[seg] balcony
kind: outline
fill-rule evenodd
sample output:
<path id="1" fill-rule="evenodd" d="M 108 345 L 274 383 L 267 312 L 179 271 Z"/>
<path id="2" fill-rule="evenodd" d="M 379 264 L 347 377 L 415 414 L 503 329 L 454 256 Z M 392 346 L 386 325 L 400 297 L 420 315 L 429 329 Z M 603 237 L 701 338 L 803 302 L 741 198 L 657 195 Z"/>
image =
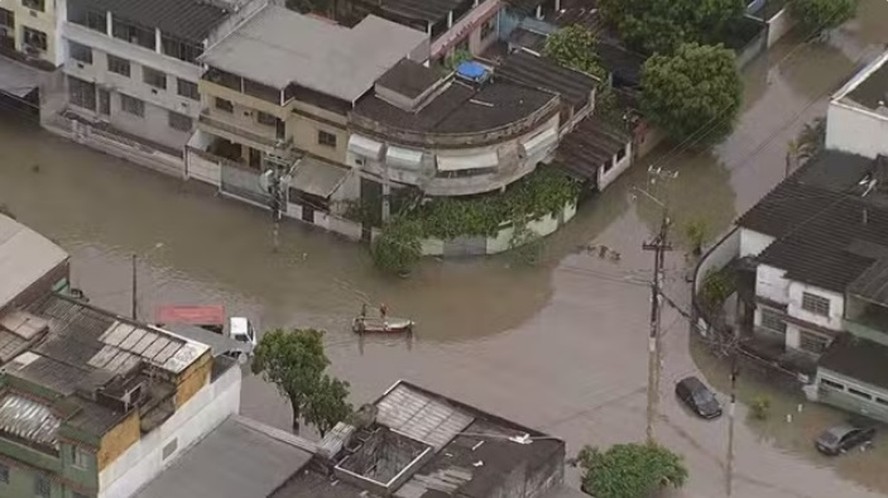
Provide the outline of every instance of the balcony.
<path id="1" fill-rule="evenodd" d="M 269 127 L 267 133 L 261 133 L 258 125 L 252 129 L 248 129 L 242 126 L 238 126 L 224 120 L 214 117 L 205 109 L 199 117 L 198 125 L 200 129 L 217 136 L 224 138 L 233 142 L 242 143 L 267 152 L 273 151 L 278 146 L 282 146 L 286 147 L 292 144 L 292 137 L 282 141 L 277 138 L 277 132 L 275 128 Z"/>

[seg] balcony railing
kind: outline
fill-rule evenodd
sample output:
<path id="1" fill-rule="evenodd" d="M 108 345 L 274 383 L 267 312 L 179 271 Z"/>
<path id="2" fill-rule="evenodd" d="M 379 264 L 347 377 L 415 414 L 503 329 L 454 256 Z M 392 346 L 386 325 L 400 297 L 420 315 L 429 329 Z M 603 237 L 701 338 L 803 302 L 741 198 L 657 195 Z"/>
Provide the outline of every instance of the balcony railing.
<path id="1" fill-rule="evenodd" d="M 292 141 L 292 137 L 283 141 L 276 138 L 276 130 L 270 128 L 270 135 L 262 135 L 239 126 L 234 125 L 219 119 L 214 118 L 205 111 L 199 117 L 199 123 L 203 124 L 207 127 L 221 131 L 270 148 L 274 148 L 278 146 L 288 147 Z"/>

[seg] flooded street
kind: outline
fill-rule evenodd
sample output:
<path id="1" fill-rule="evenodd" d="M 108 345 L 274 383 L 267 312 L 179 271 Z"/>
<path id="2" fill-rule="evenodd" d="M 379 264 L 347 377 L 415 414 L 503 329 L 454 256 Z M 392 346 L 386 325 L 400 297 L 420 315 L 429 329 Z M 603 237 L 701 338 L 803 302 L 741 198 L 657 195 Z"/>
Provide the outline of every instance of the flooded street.
<path id="1" fill-rule="evenodd" d="M 5 112 L 0 124 L 0 199 L 19 219 L 57 241 L 73 255 L 72 279 L 95 303 L 127 315 L 130 311 L 130 254 L 139 255 L 139 318 L 150 320 L 157 305 L 168 303 L 221 303 L 230 313 L 248 315 L 263 327 L 313 327 L 328 330 L 327 345 L 335 373 L 350 382 L 355 402 L 370 400 L 401 377 L 566 439 L 571 454 L 584 444 L 604 445 L 643 439 L 646 397 L 650 254 L 640 248 L 660 219 L 656 205 L 631 195 L 632 187 L 647 184 L 646 166 L 654 164 L 679 171 L 678 178 L 649 188 L 670 202 L 679 242 L 689 220 L 704 220 L 713 239 L 782 178 L 786 144 L 806 122 L 825 113 L 827 96 L 888 42 L 888 2 L 864 0 L 859 21 L 848 23 L 825 44 L 799 45 L 799 40 L 787 40 L 746 70 L 747 106 L 734 135 L 712 152 L 664 150 L 642 161 L 604 193 L 583 205 L 575 220 L 548 240 L 544 264 L 534 268 L 513 267 L 508 256 L 466 261 L 428 261 L 408 280 L 383 278 L 373 269 L 366 249 L 293 222 L 283 225 L 281 253 L 271 253 L 269 214 L 216 196 L 210 188 L 162 176 L 56 138 Z M 765 394 L 773 400 L 772 417 L 765 422 L 749 421 L 742 405 L 736 427 L 734 497 L 872 497 L 888 494 L 888 444 L 878 440 L 875 450 L 831 460 L 816 455 L 810 441 L 825 426 L 841 419 L 842 414 L 772 388 L 749 375 L 740 380 L 741 401 Z M 672 396 L 672 385 L 681 377 L 699 372 L 722 393 L 728 386 L 727 369 L 689 338 L 687 322 L 669 308 L 663 316 L 665 348 L 657 438 L 687 458 L 692 478 L 678 496 L 707 498 L 725 496 L 727 418 L 708 423 L 693 418 Z M 362 301 L 387 304 L 395 315 L 408 315 L 420 324 L 412 346 L 397 338 L 369 338 L 361 344 L 348 328 Z M 249 377 L 244 380 L 243 414 L 286 429 L 290 425 L 290 407 L 261 379 Z M 668 293 L 679 303 L 688 303 L 684 252 L 677 247 L 667 260 Z M 604 245 L 617 259 L 579 248 Z"/>

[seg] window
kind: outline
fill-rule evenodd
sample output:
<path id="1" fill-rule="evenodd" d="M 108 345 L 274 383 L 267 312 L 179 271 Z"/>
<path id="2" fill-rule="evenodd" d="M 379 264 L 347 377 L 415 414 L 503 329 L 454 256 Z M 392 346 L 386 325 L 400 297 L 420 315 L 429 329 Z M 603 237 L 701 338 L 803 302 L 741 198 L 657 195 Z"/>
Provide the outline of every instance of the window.
<path id="1" fill-rule="evenodd" d="M 825 337 L 803 330 L 800 333 L 800 349 L 816 354 L 820 354 L 825 350 L 829 343 L 829 339 Z"/>
<path id="2" fill-rule="evenodd" d="M 51 485 L 49 480 L 47 476 L 41 475 L 36 475 L 34 479 L 34 496 L 41 498 L 50 498 L 51 492 Z"/>
<path id="3" fill-rule="evenodd" d="M 68 20 L 73 23 L 81 25 L 102 33 L 107 33 L 107 18 L 105 13 L 101 12 L 80 9 L 69 6 L 68 11 Z"/>
<path id="4" fill-rule="evenodd" d="M 121 108 L 126 112 L 140 117 L 144 117 L 144 103 L 143 101 L 130 96 L 124 94 L 120 94 L 121 102 Z"/>
<path id="5" fill-rule="evenodd" d="M 24 43 L 28 48 L 44 51 L 47 49 L 47 37 L 45 33 L 32 29 L 28 27 L 24 27 L 23 36 Z"/>
<path id="6" fill-rule="evenodd" d="M 169 56 L 188 62 L 195 62 L 202 53 L 203 49 L 200 45 L 188 43 L 164 34 L 162 34 L 161 43 L 162 53 Z"/>
<path id="7" fill-rule="evenodd" d="M 832 388 L 840 390 L 844 390 L 845 386 L 843 384 L 827 379 L 823 378 L 825 379 L 821 379 L 821 383 Z"/>
<path id="8" fill-rule="evenodd" d="M 277 122 L 277 118 L 270 114 L 260 111 L 259 111 L 257 115 L 257 121 L 261 124 L 269 126 L 276 126 Z"/>
<path id="9" fill-rule="evenodd" d="M 22 0 L 22 4 L 24 7 L 42 12 L 45 11 L 45 4 L 44 0 Z"/>
<path id="10" fill-rule="evenodd" d="M 876 403 L 879 404 L 886 406 L 888 406 L 888 399 L 881 398 L 877 397 L 878 398 L 875 398 Z"/>
<path id="11" fill-rule="evenodd" d="M 492 34 L 493 34 L 496 28 L 496 15 L 483 23 L 481 30 L 481 39 L 485 40 Z"/>
<path id="12" fill-rule="evenodd" d="M 110 115 L 110 93 L 107 89 L 98 88 L 98 102 L 99 106 L 98 113 L 105 115 Z"/>
<path id="13" fill-rule="evenodd" d="M 15 24 L 15 17 L 14 12 L 6 9 L 0 8 L 0 25 L 5 26 L 9 28 L 14 28 Z"/>
<path id="14" fill-rule="evenodd" d="M 336 147 L 337 141 L 337 137 L 333 134 L 320 130 L 318 132 L 318 144 L 327 146 L 332 147 Z"/>
<path id="15" fill-rule="evenodd" d="M 108 54 L 107 57 L 108 70 L 115 73 L 128 77 L 130 77 L 130 63 L 128 60 L 121 58 Z"/>
<path id="16" fill-rule="evenodd" d="M 616 158 L 617 161 L 621 161 L 626 155 L 626 148 L 625 146 L 621 148 L 620 148 L 617 153 Z"/>
<path id="17" fill-rule="evenodd" d="M 765 329 L 782 334 L 785 334 L 786 330 L 786 324 L 779 312 L 771 309 L 763 308 L 761 311 L 761 326 Z"/>
<path id="18" fill-rule="evenodd" d="M 162 452 L 162 459 L 165 460 L 171 456 L 176 450 L 178 446 L 178 441 L 176 437 L 164 446 Z"/>
<path id="19" fill-rule="evenodd" d="M 807 292 L 803 292 L 802 299 L 802 308 L 809 312 L 823 316 L 828 316 L 830 309 L 830 300 L 826 298 L 813 294 Z"/>
<path id="20" fill-rule="evenodd" d="M 121 39 L 151 50 L 156 50 L 156 35 L 154 30 L 140 27 L 123 20 L 115 16 L 112 23 L 112 33 L 115 38 Z"/>
<path id="21" fill-rule="evenodd" d="M 229 113 L 233 113 L 233 105 L 231 101 L 224 99 L 216 97 L 215 100 L 215 108 Z"/>
<path id="22" fill-rule="evenodd" d="M 96 97 L 94 84 L 68 75 L 68 85 L 69 99 L 72 105 L 91 110 L 96 110 Z"/>
<path id="23" fill-rule="evenodd" d="M 78 61 L 89 64 L 92 64 L 93 60 L 92 55 L 92 51 L 90 47 L 71 41 L 69 41 L 69 53 L 71 58 Z"/>
<path id="24" fill-rule="evenodd" d="M 1 464 L 0 465 L 0 482 L 9 484 L 9 467 L 5 465 Z"/>
<path id="25" fill-rule="evenodd" d="M 166 89 L 166 74 L 160 71 L 151 68 L 144 65 L 142 69 L 143 75 L 143 81 L 147 84 L 154 87 L 161 89 Z"/>
<path id="26" fill-rule="evenodd" d="M 82 469 L 87 469 L 90 459 L 91 454 L 78 447 L 74 445 L 70 446 L 72 466 Z"/>
<path id="27" fill-rule="evenodd" d="M 171 128 L 182 131 L 191 131 L 192 125 L 192 119 L 188 116 L 174 112 L 170 111 L 168 117 L 168 123 Z"/>
<path id="28" fill-rule="evenodd" d="M 853 388 L 849 388 L 848 391 L 851 394 L 871 401 L 872 397 L 869 393 L 867 393 Z"/>
<path id="29" fill-rule="evenodd" d="M 179 78 L 177 78 L 177 91 L 178 95 L 189 98 L 193 100 L 199 101 L 200 99 L 198 88 L 197 84 L 190 81 Z"/>
<path id="30" fill-rule="evenodd" d="M 614 164 L 612 160 L 609 160 L 603 164 L 603 171 L 606 173 L 610 171 L 613 168 Z"/>

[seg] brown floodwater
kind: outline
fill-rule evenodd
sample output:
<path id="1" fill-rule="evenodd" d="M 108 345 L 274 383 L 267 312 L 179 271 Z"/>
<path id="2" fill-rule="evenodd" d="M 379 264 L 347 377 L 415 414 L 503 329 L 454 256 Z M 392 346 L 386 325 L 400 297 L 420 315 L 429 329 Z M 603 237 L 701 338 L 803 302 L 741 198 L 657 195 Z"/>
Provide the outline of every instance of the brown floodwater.
<path id="1" fill-rule="evenodd" d="M 294 222 L 283 225 L 281 252 L 272 253 L 268 214 L 217 196 L 208 187 L 164 177 L 43 133 L 24 118 L 6 111 L 0 123 L 0 200 L 20 219 L 58 242 L 72 254 L 72 280 L 96 303 L 122 313 L 130 313 L 130 254 L 139 255 L 139 317 L 150 321 L 156 306 L 166 303 L 222 303 L 229 312 L 248 316 L 262 327 L 312 327 L 324 329 L 334 372 L 351 383 L 354 402 L 367 401 L 401 377 L 565 438 L 572 453 L 583 444 L 603 445 L 640 439 L 644 436 L 646 368 L 650 258 L 640 247 L 660 221 L 657 207 L 632 191 L 640 186 L 669 201 L 677 246 L 666 262 L 669 293 L 680 303 L 687 304 L 687 265 L 682 249 L 684 227 L 691 221 L 703 220 L 712 239 L 782 178 L 786 143 L 807 121 L 825 113 L 826 97 L 888 41 L 888 2 L 863 0 L 860 20 L 848 23 L 825 43 L 803 44 L 791 37 L 745 70 L 746 106 L 732 137 L 710 151 L 662 149 L 633 168 L 605 192 L 585 203 L 573 222 L 547 240 L 543 263 L 529 269 L 507 255 L 480 259 L 424 262 L 410 280 L 381 277 L 372 267 L 364 248 Z M 888 445 L 877 444 L 873 451 L 830 460 L 816 455 L 810 444 L 817 432 L 843 415 L 827 407 L 805 403 L 799 393 L 787 393 L 751 375 L 740 381 L 741 402 L 763 394 L 773 400 L 772 417 L 765 421 L 747 420 L 745 404 L 738 409 L 734 497 L 868 497 L 888 493 Z M 727 369 L 689 337 L 687 322 L 670 309 L 664 313 L 664 353 L 658 439 L 684 455 L 692 472 L 689 484 L 675 496 L 724 497 L 727 420 L 702 422 L 689 415 L 671 396 L 672 384 L 685 375 L 701 374 L 722 393 L 727 387 Z M 370 338 L 359 342 L 347 326 L 362 302 L 387 304 L 392 314 L 410 316 L 420 324 L 412 344 L 398 338 Z M 272 387 L 249 375 L 244 382 L 242 412 L 267 423 L 289 428 L 289 409 Z M 650 184 L 646 169 L 651 164 L 679 172 L 675 179 Z M 606 246 L 607 257 L 599 257 L 598 247 Z"/>

